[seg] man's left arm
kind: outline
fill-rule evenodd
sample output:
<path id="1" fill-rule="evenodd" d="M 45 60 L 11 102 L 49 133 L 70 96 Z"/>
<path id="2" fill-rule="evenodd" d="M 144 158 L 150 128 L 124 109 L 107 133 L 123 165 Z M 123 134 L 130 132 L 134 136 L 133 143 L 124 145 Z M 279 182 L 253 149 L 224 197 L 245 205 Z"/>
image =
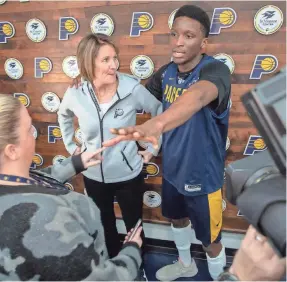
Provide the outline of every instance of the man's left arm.
<path id="1" fill-rule="evenodd" d="M 204 107 L 209 104 L 212 110 L 216 111 L 222 102 L 229 99 L 231 80 L 231 75 L 227 66 L 223 62 L 217 61 L 206 65 L 201 71 L 200 80 L 190 87 L 164 112 L 160 115 L 152 119 L 154 123 L 159 129 L 163 133 L 173 129 L 183 124 Z"/>

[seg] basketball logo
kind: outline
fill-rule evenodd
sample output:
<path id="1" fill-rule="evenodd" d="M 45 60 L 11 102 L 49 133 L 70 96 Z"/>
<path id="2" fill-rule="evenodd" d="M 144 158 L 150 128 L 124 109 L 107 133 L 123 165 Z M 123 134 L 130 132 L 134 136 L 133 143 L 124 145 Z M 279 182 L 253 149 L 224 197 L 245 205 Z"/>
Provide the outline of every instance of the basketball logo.
<path id="1" fill-rule="evenodd" d="M 10 58 L 6 60 L 4 66 L 5 71 L 8 76 L 13 79 L 20 79 L 23 75 L 24 70 L 22 64 L 17 59 L 13 58 Z"/>
<path id="2" fill-rule="evenodd" d="M 44 74 L 45 74 L 49 73 L 52 69 L 52 63 L 48 58 L 42 57 L 36 57 L 34 60 L 34 70 L 35 78 L 42 78 Z"/>
<path id="3" fill-rule="evenodd" d="M 138 18 L 138 22 L 139 26 L 143 29 L 146 29 L 150 27 L 151 27 L 151 25 L 152 21 L 151 21 L 150 17 L 149 17 L 146 15 L 142 15 Z"/>
<path id="4" fill-rule="evenodd" d="M 43 160 L 42 156 L 36 153 L 36 155 L 35 153 L 32 159 L 32 163 L 30 167 L 32 169 L 37 169 L 35 168 L 39 167 L 43 165 Z"/>
<path id="5" fill-rule="evenodd" d="M 149 177 L 153 177 L 157 175 L 158 175 L 159 171 L 159 166 L 158 168 L 157 164 L 150 162 L 151 163 L 144 164 L 143 167 L 142 172 L 144 173 L 145 177 L 145 179 L 148 179 Z"/>
<path id="6" fill-rule="evenodd" d="M 59 40 L 68 40 L 70 35 L 77 33 L 79 26 L 78 22 L 75 18 L 71 17 L 61 17 L 59 20 Z"/>
<path id="7" fill-rule="evenodd" d="M 11 25 L 7 23 L 6 23 L 2 26 L 2 30 L 5 36 L 6 35 L 7 37 L 11 37 L 12 33 L 13 35 L 13 30 L 12 25 Z"/>
<path id="8" fill-rule="evenodd" d="M 220 12 L 219 18 L 219 22 L 223 25 L 225 26 L 228 25 L 232 24 L 234 21 L 234 15 L 230 10 L 226 10 L 221 13 Z"/>
<path id="9" fill-rule="evenodd" d="M 264 59 L 261 62 L 261 68 L 265 71 L 270 71 L 274 69 L 276 64 L 274 59 L 269 57 Z"/>
<path id="10" fill-rule="evenodd" d="M 10 22 L 4 21 L 5 22 L 0 22 L 0 43 L 7 43 L 7 39 L 8 39 L 13 37 L 15 33 L 15 29 L 14 27 Z"/>
<path id="11" fill-rule="evenodd" d="M 26 33 L 29 39 L 33 41 L 34 42 L 42 42 L 46 37 L 46 35 L 47 33 L 45 24 L 40 20 L 38 19 L 31 19 L 27 22 L 26 27 Z"/>
<path id="12" fill-rule="evenodd" d="M 260 136 L 254 135 L 250 135 L 249 139 L 246 146 L 243 154 L 246 155 L 254 155 L 254 153 L 266 150 L 267 148 L 267 147 L 262 137 Z"/>
<path id="13" fill-rule="evenodd" d="M 283 14 L 281 10 L 277 7 L 272 5 L 268 5 L 263 7 L 256 13 L 256 14 L 254 18 L 254 26 L 256 30 L 260 33 L 264 35 L 269 35 L 274 33 L 278 31 L 281 27 L 283 23 Z"/>
<path id="14" fill-rule="evenodd" d="M 257 150 L 263 150 L 266 146 L 266 145 L 263 139 L 261 138 L 260 138 L 254 141 L 254 148 Z"/>
<path id="15" fill-rule="evenodd" d="M 114 23 L 111 17 L 106 14 L 102 13 L 98 13 L 100 14 L 96 14 L 92 19 L 90 24 L 91 30 L 94 34 L 100 33 L 103 34 L 110 36 L 113 32 L 114 30 Z"/>
<path id="16" fill-rule="evenodd" d="M 236 12 L 231 8 L 225 7 L 223 8 L 215 8 L 213 14 L 211 22 L 210 33 L 211 34 L 215 35 L 216 34 L 220 34 L 222 28 L 228 28 L 230 27 L 236 22 L 237 16 Z"/>
<path id="17" fill-rule="evenodd" d="M 267 55 L 257 55 L 254 61 L 253 67 L 250 75 L 250 79 L 261 79 L 262 74 L 269 74 L 273 72 L 277 69 L 278 65 L 278 61 L 276 57 L 273 55 L 265 54 Z"/>
<path id="18" fill-rule="evenodd" d="M 74 21 L 69 19 L 69 20 L 66 21 L 64 26 L 67 31 L 71 32 L 75 32 L 76 28 L 76 25 Z"/>
<path id="19" fill-rule="evenodd" d="M 56 143 L 56 140 L 61 140 L 62 138 L 62 136 L 61 131 L 59 126 L 48 126 L 48 143 Z"/>
<path id="20" fill-rule="evenodd" d="M 154 21 L 153 18 L 151 14 L 146 12 L 134 12 L 133 15 L 131 24 L 130 35 L 132 37 L 138 37 L 142 31 L 146 31 L 151 29 L 153 25 Z"/>
<path id="21" fill-rule="evenodd" d="M 174 21 L 174 17 L 178 9 L 175 9 L 170 15 L 168 19 L 168 25 L 171 30 Z"/>
<path id="22" fill-rule="evenodd" d="M 23 93 L 14 93 L 13 96 L 18 99 L 21 103 L 22 104 L 27 108 L 30 104 L 30 98 L 28 97 L 29 96 Z"/>

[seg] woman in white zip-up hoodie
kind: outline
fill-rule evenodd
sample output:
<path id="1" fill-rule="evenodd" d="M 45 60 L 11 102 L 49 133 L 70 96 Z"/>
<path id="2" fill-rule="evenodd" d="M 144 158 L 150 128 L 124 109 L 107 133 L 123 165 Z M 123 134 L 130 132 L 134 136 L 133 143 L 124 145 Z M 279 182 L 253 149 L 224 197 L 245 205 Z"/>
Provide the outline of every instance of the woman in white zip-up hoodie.
<path id="1" fill-rule="evenodd" d="M 125 127 L 136 124 L 136 110 L 143 110 L 153 116 L 161 113 L 162 105 L 145 87 L 140 84 L 140 80 L 133 76 L 117 72 L 118 64 L 117 49 L 107 36 L 90 34 L 82 39 L 78 46 L 77 59 L 81 77 L 84 83 L 79 87 L 68 88 L 63 98 L 58 114 L 58 120 L 61 130 L 65 146 L 71 155 L 76 154 L 83 150 L 94 151 L 102 146 L 102 142 L 114 137 L 110 132 L 111 128 Z M 100 166 L 92 167 L 83 172 L 85 187 L 88 194 L 95 202 L 100 209 L 108 251 L 111 257 L 118 253 L 121 246 L 116 226 L 116 220 L 114 212 L 114 196 L 116 196 L 120 207 L 127 230 L 131 229 L 142 216 L 142 206 L 144 178 L 141 173 L 143 162 L 147 162 L 157 153 L 149 143 L 146 151 L 139 152 L 136 142 L 126 141 L 105 150 L 102 155 L 103 160 Z M 81 148 L 77 148 L 77 144 L 73 142 L 74 131 L 73 120 L 74 116 L 77 117 L 84 141 Z"/>

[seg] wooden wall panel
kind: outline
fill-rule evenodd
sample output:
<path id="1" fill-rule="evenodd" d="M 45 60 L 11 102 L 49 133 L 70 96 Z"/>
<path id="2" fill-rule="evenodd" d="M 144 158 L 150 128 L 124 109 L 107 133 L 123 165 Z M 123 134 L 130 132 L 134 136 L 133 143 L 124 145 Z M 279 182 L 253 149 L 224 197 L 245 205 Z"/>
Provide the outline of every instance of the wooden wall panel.
<path id="1" fill-rule="evenodd" d="M 120 71 L 130 73 L 129 67 L 132 58 L 137 55 L 142 54 L 150 56 L 154 62 L 156 70 L 162 65 L 170 61 L 168 17 L 173 10 L 191 1 L 54 1 L 32 1 L 24 3 L 9 0 L 4 4 L 0 6 L 0 21 L 10 21 L 14 26 L 16 30 L 15 36 L 5 44 L 0 44 L 0 92 L 12 94 L 16 92 L 26 93 L 30 98 L 31 104 L 28 109 L 33 119 L 33 124 L 38 130 L 38 137 L 36 145 L 36 152 L 42 155 L 44 159 L 43 166 L 50 165 L 54 156 L 58 154 L 68 156 L 61 139 L 54 144 L 48 144 L 47 129 L 48 125 L 57 125 L 57 114 L 46 112 L 41 103 L 41 95 L 48 91 L 55 92 L 61 99 L 71 80 L 62 71 L 62 60 L 69 55 L 75 55 L 77 45 L 81 38 L 90 31 L 90 22 L 93 16 L 100 12 L 106 13 L 114 19 L 115 29 L 113 39 L 120 49 Z M 249 79 L 254 60 L 257 54 L 271 54 L 277 56 L 279 63 L 278 70 L 286 65 L 286 29 L 284 23 L 279 31 L 272 35 L 266 36 L 260 34 L 254 29 L 253 20 L 256 13 L 261 7 L 270 4 L 277 6 L 286 14 L 285 2 L 235 1 L 192 1 L 192 3 L 205 9 L 211 18 L 214 8 L 220 7 L 231 7 L 237 12 L 237 21 L 231 28 L 223 29 L 219 35 L 210 35 L 207 51 L 209 55 L 224 53 L 232 56 L 235 62 L 235 70 L 232 76 L 232 106 L 231 110 L 229 136 L 231 145 L 228 151 L 226 163 L 243 158 L 243 151 L 250 135 L 257 133 L 240 100 L 241 96 L 261 81 Z M 143 11 L 151 13 L 154 18 L 154 25 L 152 29 L 141 33 L 140 37 L 133 38 L 129 36 L 132 14 L 136 11 Z M 243 233 L 246 229 L 247 224 L 242 217 L 237 216 L 238 209 L 227 202 L 227 207 L 224 213 L 224 229 Z M 28 20 L 36 17 L 43 21 L 47 28 L 47 37 L 42 43 L 35 43 L 28 39 L 25 30 L 25 25 Z M 58 41 L 58 25 L 59 17 L 72 16 L 78 20 L 80 28 L 78 32 L 66 41 Z M 24 76 L 19 80 L 14 81 L 7 76 L 4 70 L 4 61 L 11 56 L 21 61 L 24 67 Z M 34 78 L 34 59 L 37 55 L 47 57 L 53 62 L 53 70 L 41 79 Z M 160 207 L 150 208 L 144 205 L 144 219 L 149 222 L 168 224 L 167 220 L 161 216 Z M 147 190 L 153 190 L 161 194 L 161 155 L 153 160 L 160 168 L 159 174 L 146 180 Z M 81 174 L 71 181 L 77 192 L 83 193 L 84 189 Z M 137 123 L 141 123 L 148 119 L 149 115 L 138 115 Z M 121 216 L 119 208 L 116 203 L 117 216 Z M 271 75 L 264 75 L 261 80 L 267 79 Z"/>

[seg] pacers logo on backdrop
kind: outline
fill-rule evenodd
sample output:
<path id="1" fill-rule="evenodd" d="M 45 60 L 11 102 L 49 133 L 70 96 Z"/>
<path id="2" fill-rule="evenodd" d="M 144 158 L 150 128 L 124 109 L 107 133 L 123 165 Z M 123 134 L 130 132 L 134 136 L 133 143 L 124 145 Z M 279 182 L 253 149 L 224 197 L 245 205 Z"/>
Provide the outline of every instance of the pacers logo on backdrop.
<path id="1" fill-rule="evenodd" d="M 272 55 L 267 55 L 269 54 L 265 55 L 257 55 L 254 62 L 252 70 L 250 75 L 250 79 L 260 79 L 263 73 L 264 74 L 268 74 L 273 72 L 277 69 L 278 65 L 278 61 L 276 57 Z"/>
<path id="2" fill-rule="evenodd" d="M 42 156 L 38 154 L 34 154 L 32 161 L 32 163 L 30 167 L 32 169 L 37 169 L 35 168 L 39 167 L 43 165 L 43 160 Z"/>
<path id="3" fill-rule="evenodd" d="M 159 167 L 154 163 L 150 162 L 151 163 L 144 164 L 143 167 L 142 172 L 144 175 L 145 179 L 148 179 L 149 177 L 153 177 L 157 175 L 158 175 L 159 171 Z"/>
<path id="4" fill-rule="evenodd" d="M 7 43 L 7 39 L 12 38 L 14 36 L 15 32 L 14 26 L 9 22 L 7 21 L 3 21 L 5 22 L 0 22 L 0 43 Z"/>
<path id="5" fill-rule="evenodd" d="M 226 7 L 224 8 L 215 8 L 213 13 L 210 30 L 210 34 L 216 35 L 214 34 L 220 34 L 222 28 L 228 28 L 232 26 L 236 21 L 237 17 L 236 12 L 231 8 Z"/>
<path id="6" fill-rule="evenodd" d="M 246 146 L 243 154 L 246 155 L 254 155 L 254 153 L 266 150 L 267 148 L 267 147 L 262 137 L 263 136 L 251 135 L 250 136 L 248 142 Z"/>
<path id="7" fill-rule="evenodd" d="M 35 78 L 42 78 L 43 76 L 43 74 L 45 74 L 49 73 L 52 69 L 52 63 L 48 58 L 42 57 L 36 57 L 34 61 L 34 70 Z"/>
<path id="8" fill-rule="evenodd" d="M 78 30 L 79 26 L 78 22 L 75 18 L 71 17 L 61 17 L 59 20 L 59 40 L 68 40 L 69 36 L 75 34 Z"/>
<path id="9" fill-rule="evenodd" d="M 48 126 L 48 143 L 56 143 L 56 140 L 61 140 L 62 138 L 62 136 L 61 131 L 59 126 Z"/>
<path id="10" fill-rule="evenodd" d="M 30 100 L 28 96 L 29 95 L 27 95 L 23 93 L 15 93 L 13 94 L 15 98 L 16 98 L 26 107 L 28 107 L 30 104 Z"/>
<path id="11" fill-rule="evenodd" d="M 152 16 L 150 13 L 144 12 L 134 12 L 133 15 L 131 25 L 130 36 L 133 37 L 138 37 L 142 31 L 146 31 L 151 29 L 153 25 L 154 21 Z"/>

